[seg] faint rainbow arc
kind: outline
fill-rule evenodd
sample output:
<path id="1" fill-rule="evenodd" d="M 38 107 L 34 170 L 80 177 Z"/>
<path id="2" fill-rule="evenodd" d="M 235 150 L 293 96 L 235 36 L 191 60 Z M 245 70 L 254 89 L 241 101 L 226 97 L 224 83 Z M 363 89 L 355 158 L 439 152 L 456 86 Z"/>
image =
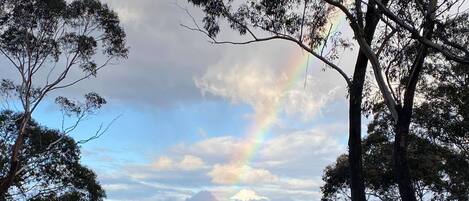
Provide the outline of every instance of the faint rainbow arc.
<path id="1" fill-rule="evenodd" d="M 246 137 L 247 139 L 240 153 L 238 153 L 232 157 L 231 164 L 238 167 L 237 177 L 231 182 L 234 185 L 241 183 L 246 167 L 250 164 L 261 145 L 264 141 L 270 129 L 281 112 L 281 107 L 286 98 L 282 98 L 278 101 L 274 101 L 274 103 L 267 107 L 267 111 L 261 114 L 257 114 L 253 123 L 246 132 L 247 133 Z M 290 60 L 289 65 L 286 65 L 286 69 L 283 73 L 288 78 L 280 84 L 282 92 L 290 90 L 294 87 L 298 80 L 304 79 L 304 74 L 308 67 L 310 54 L 301 54 L 300 56 L 294 59 Z M 344 18 L 343 16 L 336 14 L 328 24 L 332 24 L 331 33 L 337 32 Z"/>

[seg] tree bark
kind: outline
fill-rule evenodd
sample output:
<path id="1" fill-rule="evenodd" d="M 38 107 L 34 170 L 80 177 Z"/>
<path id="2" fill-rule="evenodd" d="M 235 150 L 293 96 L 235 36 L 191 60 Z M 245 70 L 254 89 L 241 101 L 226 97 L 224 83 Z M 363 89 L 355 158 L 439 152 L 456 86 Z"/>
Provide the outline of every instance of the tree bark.
<path id="1" fill-rule="evenodd" d="M 366 74 L 366 70 L 368 63 L 368 58 L 366 54 L 360 50 L 358 54 L 354 70 L 352 84 L 350 87 L 349 112 L 349 139 L 348 143 L 349 147 L 349 155 L 350 173 L 351 199 L 354 201 L 365 201 L 366 199 L 364 181 L 363 176 L 362 153 L 361 140 L 361 109 L 363 93 L 363 88 Z M 364 28 L 365 40 L 370 45 L 373 39 L 376 28 L 379 21 L 379 15 L 372 5 L 368 7 L 365 19 L 366 24 Z"/>
<path id="2" fill-rule="evenodd" d="M 361 139 L 361 110 L 362 96 L 364 77 L 365 77 L 363 72 L 363 77 L 361 71 L 366 72 L 366 65 L 360 68 L 355 68 L 354 78 L 355 77 L 359 79 L 354 79 L 350 90 L 349 109 L 349 139 L 348 143 L 349 149 L 349 157 L 350 171 L 351 179 L 350 177 L 351 197 L 352 201 L 366 201 L 365 192 L 364 182 L 363 175 L 362 158 Z M 363 81 L 358 81 L 361 77 Z M 357 59 L 357 65 L 359 60 Z"/>

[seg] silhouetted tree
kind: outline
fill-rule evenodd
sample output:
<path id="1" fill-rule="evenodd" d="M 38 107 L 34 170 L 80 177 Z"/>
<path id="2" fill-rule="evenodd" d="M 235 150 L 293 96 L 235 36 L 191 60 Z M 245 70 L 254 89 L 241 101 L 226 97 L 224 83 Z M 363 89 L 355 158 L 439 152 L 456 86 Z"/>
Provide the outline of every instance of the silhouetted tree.
<path id="1" fill-rule="evenodd" d="M 81 201 L 101 200 L 105 197 L 105 193 L 96 179 L 96 175 L 90 170 L 80 164 L 80 149 L 76 142 L 69 136 L 56 130 L 49 129 L 40 125 L 33 120 L 30 120 L 26 128 L 26 133 L 24 139 L 24 143 L 18 157 L 23 166 L 14 177 L 12 186 L 5 196 L 5 200 L 27 200 L 31 201 L 62 200 L 72 200 Z M 0 174 L 5 175 L 9 172 L 9 154 L 21 127 L 21 118 L 24 115 L 10 111 L 2 111 L 0 114 Z"/>
<path id="2" fill-rule="evenodd" d="M 430 140 L 421 138 L 414 135 L 410 135 L 409 144 L 409 160 L 410 172 L 413 177 L 412 183 L 413 187 L 416 191 L 417 199 L 422 201 L 427 200 L 465 200 L 469 199 L 469 173 L 466 171 L 469 166 L 469 162 L 466 157 L 447 148 L 431 142 Z M 399 200 L 397 184 L 393 176 L 392 169 L 388 168 L 392 166 L 393 136 L 387 136 L 380 133 L 370 134 L 363 142 L 364 158 L 364 175 L 366 187 L 366 192 L 370 200 L 381 200 L 386 201 Z M 328 166 L 325 170 L 323 177 L 325 184 L 322 188 L 323 196 L 322 200 L 349 200 L 349 176 L 347 155 L 342 155 L 337 160 L 335 164 Z"/>
<path id="3" fill-rule="evenodd" d="M 17 79 L 13 81 L 7 80 L 2 80 L 2 94 L 11 97 L 21 104 L 20 128 L 16 135 L 12 136 L 14 142 L 8 152 L 9 162 L 8 171 L 3 172 L 0 182 L 0 197 L 4 196 L 13 184 L 16 177 L 24 167 L 21 163 L 20 155 L 27 133 L 27 126 L 32 114 L 48 94 L 59 89 L 66 88 L 83 80 L 97 75 L 97 71 L 116 59 L 127 57 L 128 50 L 125 44 L 125 34 L 119 23 L 117 15 L 106 5 L 97 0 L 76 0 L 72 1 L 58 0 L 0 0 L 0 52 L 4 58 L 10 62 L 11 66 L 17 73 Z M 74 102 L 62 97 L 57 101 L 68 109 L 73 108 Z M 98 105 L 101 98 L 95 94 L 89 97 L 95 100 Z M 100 60 L 93 59 L 96 54 L 100 55 Z"/>
<path id="4" fill-rule="evenodd" d="M 444 63 L 440 64 L 433 63 L 426 69 L 425 78 L 419 88 L 420 98 L 415 109 L 409 137 L 409 164 L 413 187 L 416 191 L 418 200 L 469 200 L 469 194 L 469 147 L 469 102 L 469 68 L 461 64 Z M 397 183 L 390 168 L 392 164 L 393 141 L 395 133 L 393 129 L 392 117 L 384 109 L 382 103 L 373 105 L 373 120 L 369 125 L 368 135 L 362 143 L 364 154 L 364 165 L 366 189 L 368 195 L 381 200 L 398 200 L 397 191 Z M 323 178 L 326 183 L 322 188 L 324 200 L 348 199 L 349 195 L 348 189 L 349 183 L 347 179 L 349 172 L 347 171 L 348 166 L 347 155 L 341 155 L 334 164 L 326 168 Z M 450 65 L 449 67 L 443 68 L 439 65 Z"/>
<path id="5" fill-rule="evenodd" d="M 406 195 L 402 199 L 414 199 L 412 187 L 412 176 L 409 171 L 407 156 L 407 147 L 409 143 L 407 140 L 413 121 L 417 120 L 413 117 L 415 107 L 420 107 L 420 102 L 415 101 L 416 97 L 421 97 L 428 92 L 433 90 L 439 84 L 434 80 L 436 75 L 444 71 L 449 72 L 453 71 L 452 66 L 458 65 L 463 68 L 467 68 L 467 64 L 463 62 L 458 62 L 447 58 L 436 49 L 427 47 L 418 40 L 414 40 L 413 34 L 409 32 L 404 32 L 391 28 L 386 24 L 380 38 L 387 40 L 387 45 L 379 48 L 381 66 L 383 67 L 383 75 L 385 79 L 386 85 L 396 107 L 397 120 L 395 117 L 394 124 L 390 125 L 394 130 L 394 146 L 393 163 L 396 179 L 399 185 L 399 193 Z M 405 19 L 410 22 L 422 19 L 428 20 L 428 22 L 422 21 L 418 22 L 422 28 L 423 32 L 427 29 L 428 38 L 432 41 L 452 41 L 451 43 L 457 42 L 457 46 L 463 48 L 460 55 L 468 55 L 465 52 L 469 46 L 468 29 L 467 30 L 469 16 L 468 13 L 459 13 L 454 17 L 449 17 L 450 13 L 445 13 L 444 10 L 451 9 L 451 5 L 444 5 L 448 2 L 440 2 L 437 8 L 448 7 L 441 11 L 424 14 L 426 13 L 417 14 L 419 9 L 418 4 L 406 9 L 410 11 L 404 12 Z M 418 86 L 423 84 L 427 78 L 432 84 L 428 83 L 426 87 Z M 436 96 L 426 96 L 426 100 L 432 100 Z M 385 37 L 386 33 L 390 33 L 389 37 Z M 431 1 L 426 4 L 431 7 Z M 424 17 L 433 14 L 433 17 Z M 375 104 L 381 101 L 375 100 Z"/>
<path id="6" fill-rule="evenodd" d="M 469 156 L 463 152 L 461 152 L 443 144 L 435 143 L 429 136 L 425 137 L 413 134 L 409 135 L 409 164 L 413 187 L 416 191 L 417 199 L 422 201 L 427 200 L 465 200 L 469 199 L 469 172 L 465 170 L 469 167 Z M 397 182 L 393 176 L 392 165 L 393 143 L 394 135 L 392 129 L 389 129 L 391 119 L 389 114 L 380 114 L 375 116 L 377 119 L 369 125 L 369 130 L 370 134 L 365 138 L 362 144 L 364 152 L 364 175 L 366 187 L 366 193 L 370 198 L 388 201 L 395 200 L 399 200 Z M 347 155 L 341 155 L 334 164 L 327 167 L 324 172 L 323 179 L 326 182 L 322 188 L 323 196 L 323 200 L 348 200 L 350 197 L 348 189 L 350 184 L 347 178 L 349 177 Z M 416 128 L 413 133 L 418 132 Z"/>

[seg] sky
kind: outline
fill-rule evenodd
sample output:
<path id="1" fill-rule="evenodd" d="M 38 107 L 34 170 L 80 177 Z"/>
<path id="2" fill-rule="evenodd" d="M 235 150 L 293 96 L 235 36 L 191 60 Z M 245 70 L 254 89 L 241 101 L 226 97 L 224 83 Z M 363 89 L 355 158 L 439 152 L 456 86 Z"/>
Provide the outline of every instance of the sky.
<path id="1" fill-rule="evenodd" d="M 184 28 L 181 24 L 192 24 L 191 20 L 180 7 L 186 7 L 199 20 L 202 14 L 184 1 L 166 0 L 106 0 L 110 7 L 117 12 L 126 31 L 130 54 L 128 59 L 107 67 L 99 72 L 97 78 L 90 79 L 57 93 L 74 98 L 93 90 L 106 98 L 108 104 L 98 113 L 82 122 L 70 135 L 77 140 L 88 139 L 102 125 L 111 124 L 108 130 L 99 138 L 82 145 L 82 163 L 95 171 L 106 192 L 108 201 L 207 201 L 211 199 L 222 201 L 235 200 L 305 201 L 320 200 L 323 169 L 334 162 L 337 156 L 346 151 L 347 133 L 347 105 L 345 81 L 334 71 L 329 69 L 323 70 L 325 66 L 294 45 L 284 41 L 274 41 L 242 46 L 210 44 L 204 35 Z M 53 128 L 60 128 L 61 114 L 52 100 L 58 94 L 51 94 L 33 115 L 41 123 Z M 338 63 L 350 76 L 355 52 L 346 52 Z M 219 37 L 228 40 L 243 40 L 235 32 L 223 31 Z M 6 68 L 2 68 L 2 77 L 15 77 Z M 0 65 L 9 65 L 2 58 Z"/>

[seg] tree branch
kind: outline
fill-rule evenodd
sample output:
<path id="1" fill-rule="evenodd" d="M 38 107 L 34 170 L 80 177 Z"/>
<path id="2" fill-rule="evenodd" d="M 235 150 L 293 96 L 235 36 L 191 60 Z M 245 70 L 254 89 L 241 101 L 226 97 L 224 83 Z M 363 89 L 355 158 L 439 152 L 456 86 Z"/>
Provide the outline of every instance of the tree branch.
<path id="1" fill-rule="evenodd" d="M 280 39 L 290 41 L 295 43 L 303 49 L 329 66 L 335 70 L 343 77 L 346 82 L 348 86 L 351 86 L 351 81 L 347 74 L 339 67 L 321 55 L 317 53 L 311 48 L 309 47 L 300 40 L 290 36 L 275 32 L 271 32 L 274 36 L 264 37 L 262 38 L 255 35 L 253 31 L 249 29 L 246 25 L 244 28 L 250 33 L 253 39 L 245 41 L 238 42 L 230 41 L 218 41 L 215 37 L 211 36 L 208 32 L 200 28 L 192 15 L 188 15 L 190 16 L 193 22 L 195 27 L 191 27 L 180 23 L 181 26 L 186 28 L 190 30 L 200 32 L 207 36 L 212 44 L 223 44 L 240 45 L 244 45 L 254 43 L 267 41 Z M 188 12 L 186 8 L 186 12 Z M 233 20 L 235 19 L 230 19 Z"/>
<path id="2" fill-rule="evenodd" d="M 435 43 L 429 39 L 425 38 L 425 37 L 420 35 L 419 31 L 414 28 L 406 23 L 401 19 L 390 11 L 381 1 L 382 0 L 371 0 L 373 1 L 377 4 L 379 8 L 383 13 L 383 14 L 401 27 L 408 31 L 412 36 L 412 37 L 416 39 L 421 43 L 436 50 L 444 55 L 447 59 L 455 61 L 460 63 L 469 64 L 469 58 L 466 56 L 467 57 L 462 57 L 455 54 L 451 52 L 441 45 Z M 469 55 L 469 51 L 465 50 L 464 52 L 468 55 Z M 329 1 L 331 0 L 327 0 L 325 1 Z"/>
<path id="3" fill-rule="evenodd" d="M 354 32 L 355 37 L 359 45 L 361 50 L 368 58 L 370 62 L 373 69 L 374 74 L 380 90 L 383 95 L 384 100 L 390 111 L 395 121 L 397 121 L 398 117 L 396 102 L 393 97 L 389 89 L 389 86 L 387 86 L 382 74 L 380 65 L 379 60 L 376 54 L 372 50 L 372 49 L 363 36 L 364 36 L 363 31 L 357 23 L 354 17 L 343 4 L 340 3 L 333 0 L 323 0 L 326 2 L 338 8 L 348 17 L 349 23 L 351 27 Z"/>

